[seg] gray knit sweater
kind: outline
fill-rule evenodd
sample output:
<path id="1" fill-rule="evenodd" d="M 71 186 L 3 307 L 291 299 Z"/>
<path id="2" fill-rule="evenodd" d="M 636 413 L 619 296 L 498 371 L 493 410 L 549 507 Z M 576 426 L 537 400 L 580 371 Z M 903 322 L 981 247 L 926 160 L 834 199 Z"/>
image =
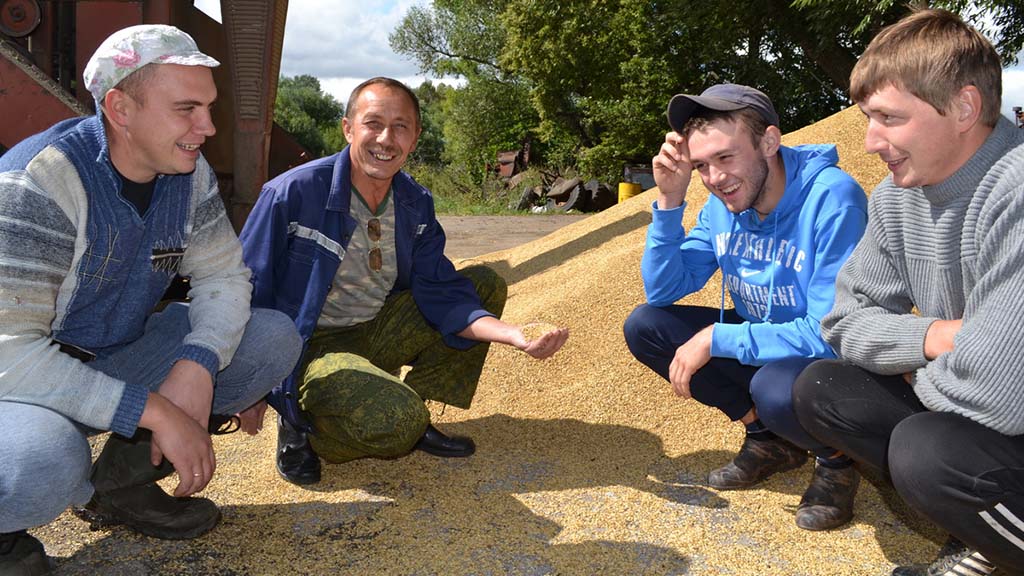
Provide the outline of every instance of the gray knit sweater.
<path id="1" fill-rule="evenodd" d="M 1019 307 L 1024 292 L 1024 146 L 1024 132 L 1002 117 L 987 140 L 968 162 L 944 182 L 933 186 L 900 189 L 887 177 L 870 197 L 868 230 L 838 275 L 834 308 L 822 321 L 822 334 L 840 356 L 868 370 L 882 374 L 914 373 L 913 388 L 927 409 L 961 414 L 1001 433 L 1015 436 L 1024 433 L 1024 316 Z M 924 340 L 929 325 L 937 319 L 963 319 L 963 326 L 954 339 L 954 350 L 928 362 L 924 355 Z"/>

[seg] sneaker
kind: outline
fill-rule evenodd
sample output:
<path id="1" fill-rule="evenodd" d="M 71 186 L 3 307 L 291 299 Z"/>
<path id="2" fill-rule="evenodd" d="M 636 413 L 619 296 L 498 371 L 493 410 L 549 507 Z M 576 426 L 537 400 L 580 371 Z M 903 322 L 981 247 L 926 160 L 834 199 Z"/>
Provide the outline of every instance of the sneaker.
<path id="1" fill-rule="evenodd" d="M 155 482 L 139 486 L 131 486 L 104 492 L 96 492 L 86 507 L 74 509 L 75 515 L 89 523 L 91 530 L 103 529 L 110 526 L 123 525 L 143 534 L 162 539 L 178 540 L 195 538 L 212 529 L 221 519 L 220 511 L 211 500 L 200 497 L 177 498 L 166 493 Z"/>
<path id="2" fill-rule="evenodd" d="M 0 534 L 0 576 L 39 576 L 50 572 L 52 568 L 51 561 L 46 555 L 44 548 L 41 542 L 23 530 L 16 532 Z"/>
<path id="3" fill-rule="evenodd" d="M 842 468 L 831 468 L 817 464 L 810 484 L 803 496 L 797 509 L 795 520 L 798 527 L 807 530 L 816 531 L 836 528 L 850 521 L 853 516 L 853 505 L 861 476 L 852 464 Z"/>
<path id="4" fill-rule="evenodd" d="M 939 552 L 937 559 L 929 565 L 922 564 L 898 567 L 892 571 L 892 576 L 998 576 L 999 573 L 994 565 L 978 552 L 968 547 L 957 539 L 951 537 Z"/>
<path id="5" fill-rule="evenodd" d="M 802 449 L 779 437 L 766 440 L 759 440 L 747 435 L 738 454 L 729 464 L 710 473 L 708 479 L 709 486 L 719 490 L 741 489 L 754 485 L 775 473 L 798 468 L 804 464 L 808 457 L 807 451 Z"/>

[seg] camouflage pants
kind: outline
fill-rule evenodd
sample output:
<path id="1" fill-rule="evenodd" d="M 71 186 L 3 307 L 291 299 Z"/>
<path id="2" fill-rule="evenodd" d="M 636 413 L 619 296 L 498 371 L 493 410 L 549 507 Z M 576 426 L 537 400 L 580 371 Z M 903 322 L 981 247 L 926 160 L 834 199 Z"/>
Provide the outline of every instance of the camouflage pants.
<path id="1" fill-rule="evenodd" d="M 304 360 L 306 367 L 300 388 L 299 404 L 313 424 L 314 432 L 310 437 L 312 447 L 324 460 L 337 463 L 364 457 L 395 458 L 410 451 L 426 429 L 430 416 L 423 400 L 433 400 L 468 409 L 475 392 L 489 346 L 483 342 L 463 351 L 446 345 L 440 333 L 430 327 L 420 313 L 409 290 L 389 296 L 376 318 L 360 325 L 337 329 L 319 329 L 313 334 Z M 473 282 L 485 309 L 499 316 L 503 310 L 507 293 L 505 281 L 493 270 L 484 266 L 474 266 L 460 271 Z M 403 366 L 413 366 L 403 381 L 396 376 Z"/>

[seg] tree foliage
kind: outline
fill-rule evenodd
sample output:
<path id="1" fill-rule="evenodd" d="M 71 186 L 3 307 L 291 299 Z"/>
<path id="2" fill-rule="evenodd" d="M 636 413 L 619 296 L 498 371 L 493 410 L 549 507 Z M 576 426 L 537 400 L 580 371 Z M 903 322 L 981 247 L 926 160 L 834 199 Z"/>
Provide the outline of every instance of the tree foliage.
<path id="1" fill-rule="evenodd" d="M 461 75 L 467 77 L 491 77 L 502 74 L 497 58 L 505 44 L 504 32 L 497 18 L 501 14 L 503 3 L 495 0 L 434 0 L 432 8 L 417 6 L 411 7 L 400 25 L 389 37 L 390 44 L 395 51 L 413 57 L 424 72 L 430 72 L 438 76 Z"/>
<path id="2" fill-rule="evenodd" d="M 416 149 L 409 158 L 415 162 L 435 166 L 443 165 L 444 137 L 442 130 L 445 123 L 442 107 L 444 96 L 449 88 L 443 84 L 436 87 L 428 81 L 413 89 L 420 103 L 421 119 L 421 132 Z"/>
<path id="3" fill-rule="evenodd" d="M 897 20 L 912 9 L 902 0 L 709 0 L 705 2 L 633 0 L 435 0 L 430 7 L 413 7 L 391 37 L 392 48 L 415 58 L 424 72 L 464 77 L 465 85 L 446 91 L 443 100 L 445 159 L 465 163 L 493 161 L 495 150 L 513 148 L 530 137 L 549 165 L 578 167 L 585 175 L 616 179 L 625 163 L 648 163 L 667 129 L 663 111 L 674 93 L 697 93 L 718 82 L 735 82 L 755 86 L 770 96 L 779 112 L 783 131 L 793 130 L 823 118 L 849 104 L 846 96 L 849 75 L 860 53 L 881 28 Z M 1015 2 L 988 0 L 940 0 L 932 3 L 959 12 L 994 39 L 1005 60 L 1011 63 L 1024 42 L 1024 8 Z"/>
<path id="4" fill-rule="evenodd" d="M 922 7 L 944 8 L 958 14 L 992 40 L 1005 66 L 1017 64 L 1018 55 L 1024 47 L 1024 5 L 1016 0 L 935 0 L 931 2 L 916 0 L 909 3 L 895 0 L 793 0 L 794 5 L 821 20 L 839 22 L 854 35 L 861 35 L 867 41 L 882 27 L 897 20 L 911 9 Z"/>
<path id="5" fill-rule="evenodd" d="M 329 94 L 323 92 L 318 79 L 307 74 L 294 77 L 280 77 L 274 110 L 274 120 L 317 158 L 342 149 L 346 143 L 340 127 L 340 121 L 344 113 L 343 105 Z"/>

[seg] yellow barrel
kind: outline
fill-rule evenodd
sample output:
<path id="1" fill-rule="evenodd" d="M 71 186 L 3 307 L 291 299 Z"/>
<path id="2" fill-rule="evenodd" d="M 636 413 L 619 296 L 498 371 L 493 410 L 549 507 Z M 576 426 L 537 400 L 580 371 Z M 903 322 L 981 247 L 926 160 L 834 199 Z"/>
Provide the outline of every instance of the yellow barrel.
<path id="1" fill-rule="evenodd" d="M 641 193 L 642 191 L 640 183 L 624 182 L 620 182 L 618 186 L 618 202 L 622 202 Z"/>

